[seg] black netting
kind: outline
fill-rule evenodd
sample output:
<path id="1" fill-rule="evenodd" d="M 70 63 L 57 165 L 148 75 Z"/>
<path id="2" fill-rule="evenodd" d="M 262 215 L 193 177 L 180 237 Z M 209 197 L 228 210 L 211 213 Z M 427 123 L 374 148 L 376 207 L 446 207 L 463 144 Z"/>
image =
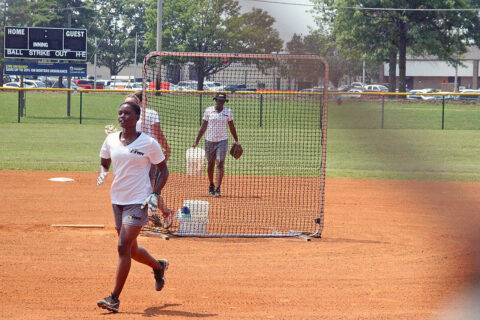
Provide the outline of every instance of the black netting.
<path id="1" fill-rule="evenodd" d="M 325 83 L 325 67 L 320 58 L 313 56 L 253 55 L 178 53 L 151 53 L 144 61 L 144 98 L 147 108 L 157 111 L 161 128 L 171 150 L 168 166 L 171 175 L 163 193 L 168 206 L 174 209 L 176 216 L 170 231 L 179 235 L 218 236 L 293 236 L 303 234 L 320 234 L 323 224 L 323 207 L 325 170 L 324 166 L 325 154 L 322 125 L 327 110 L 323 92 L 302 89 L 320 87 Z M 202 156 L 205 149 L 205 134 L 196 149 L 191 150 L 201 126 L 206 108 L 215 106 L 214 96 L 220 92 L 226 93 L 228 101 L 223 106 L 232 110 L 234 125 L 244 152 L 240 159 L 236 160 L 227 153 L 225 164 L 225 173 L 221 186 L 221 197 L 210 196 L 206 157 Z M 187 205 L 191 212 L 190 216 L 182 214 L 179 209 Z M 227 124 L 229 151 L 234 141 Z M 214 179 L 216 184 L 218 171 L 215 166 Z"/>

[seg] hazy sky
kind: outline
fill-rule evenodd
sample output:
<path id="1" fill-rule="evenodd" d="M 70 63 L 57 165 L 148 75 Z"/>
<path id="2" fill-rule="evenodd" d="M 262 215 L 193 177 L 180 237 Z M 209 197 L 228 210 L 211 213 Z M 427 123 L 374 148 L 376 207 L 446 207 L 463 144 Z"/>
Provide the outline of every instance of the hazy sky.
<path id="1" fill-rule="evenodd" d="M 312 14 L 305 11 L 312 9 L 311 2 L 308 0 L 275 0 L 275 2 L 293 3 L 300 4 L 305 4 L 310 6 L 305 6 L 263 2 L 251 0 L 239 0 L 239 2 L 242 7 L 242 11 L 249 11 L 254 7 L 259 8 L 266 11 L 275 18 L 276 22 L 274 26 L 279 32 L 282 39 L 286 42 L 290 40 L 294 33 L 306 35 L 308 32 L 308 26 L 315 26 Z"/>

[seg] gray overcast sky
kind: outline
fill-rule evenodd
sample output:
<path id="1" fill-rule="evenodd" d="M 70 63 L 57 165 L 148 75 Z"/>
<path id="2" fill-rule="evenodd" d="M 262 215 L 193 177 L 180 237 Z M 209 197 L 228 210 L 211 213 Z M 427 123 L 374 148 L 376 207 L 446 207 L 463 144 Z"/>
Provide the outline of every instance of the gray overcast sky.
<path id="1" fill-rule="evenodd" d="M 238 0 L 242 8 L 242 11 L 249 11 L 254 7 L 262 9 L 266 11 L 275 18 L 276 22 L 274 26 L 279 32 L 282 39 L 286 42 L 290 40 L 294 33 L 305 35 L 308 34 L 308 26 L 315 26 L 314 20 L 312 14 L 305 11 L 312 9 L 312 6 L 305 6 L 274 3 L 270 3 L 248 0 Z M 311 5 L 312 3 L 308 0 L 276 0 L 279 2 L 293 3 Z"/>

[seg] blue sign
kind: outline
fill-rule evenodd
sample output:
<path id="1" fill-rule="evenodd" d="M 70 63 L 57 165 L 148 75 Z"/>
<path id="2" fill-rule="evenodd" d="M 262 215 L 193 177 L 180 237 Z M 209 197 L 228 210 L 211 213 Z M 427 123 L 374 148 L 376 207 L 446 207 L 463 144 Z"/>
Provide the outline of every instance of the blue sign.
<path id="1" fill-rule="evenodd" d="M 77 77 L 87 77 L 87 68 L 86 64 L 71 64 L 49 63 L 25 62 L 10 62 L 6 61 L 4 64 L 4 73 L 8 75 L 23 75 L 46 76 L 54 76 Z"/>

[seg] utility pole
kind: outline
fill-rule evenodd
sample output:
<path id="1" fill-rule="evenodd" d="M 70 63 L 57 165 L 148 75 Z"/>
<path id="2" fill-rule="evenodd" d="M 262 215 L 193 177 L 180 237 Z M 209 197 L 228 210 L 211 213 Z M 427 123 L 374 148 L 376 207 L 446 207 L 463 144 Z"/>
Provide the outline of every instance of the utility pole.
<path id="1" fill-rule="evenodd" d="M 67 93 L 67 116 L 70 117 L 71 115 L 71 93 L 69 90 Z M 71 75 L 67 76 L 67 88 L 70 89 L 71 89 Z M 67 18 L 68 24 L 68 28 L 71 28 L 71 14 L 69 11 Z M 60 84 L 61 85 L 63 86 L 63 81 L 61 77 Z"/>
<path id="2" fill-rule="evenodd" d="M 163 0 L 157 0 L 157 36 L 156 51 L 162 51 L 162 27 L 163 19 L 162 21 L 163 7 Z M 157 57 L 156 69 L 156 73 L 155 86 L 156 90 L 160 90 L 161 86 L 161 58 Z"/>
<path id="3" fill-rule="evenodd" d="M 135 53 L 134 70 L 134 83 L 136 82 L 137 74 L 137 48 L 138 36 L 136 31 L 135 44 Z"/>
<path id="4" fill-rule="evenodd" d="M 97 48 L 97 39 L 95 36 L 94 43 L 95 48 L 94 61 L 94 88 L 98 87 L 97 86 L 96 84 L 97 80 L 97 75 L 96 71 L 97 65 L 97 52 L 96 54 Z"/>
<path id="5" fill-rule="evenodd" d="M 366 83 L 365 84 L 365 79 L 366 67 L 365 60 L 363 60 L 362 76 L 362 84 L 365 85 Z"/>
<path id="6" fill-rule="evenodd" d="M 157 0 L 157 40 L 156 49 L 157 51 L 161 51 L 162 49 L 162 26 L 163 20 L 162 22 L 163 6 L 163 0 Z"/>
<path id="7" fill-rule="evenodd" d="M 3 75 L 4 65 L 5 61 L 4 61 L 0 63 L 0 86 L 3 86 L 4 82 L 3 79 L 4 79 Z M 6 16 L 7 4 L 7 0 L 4 0 L 3 17 L 3 28 L 5 31 L 6 21 Z M 4 42 L 2 47 L 1 49 L 3 53 L 4 51 L 5 43 Z"/>

